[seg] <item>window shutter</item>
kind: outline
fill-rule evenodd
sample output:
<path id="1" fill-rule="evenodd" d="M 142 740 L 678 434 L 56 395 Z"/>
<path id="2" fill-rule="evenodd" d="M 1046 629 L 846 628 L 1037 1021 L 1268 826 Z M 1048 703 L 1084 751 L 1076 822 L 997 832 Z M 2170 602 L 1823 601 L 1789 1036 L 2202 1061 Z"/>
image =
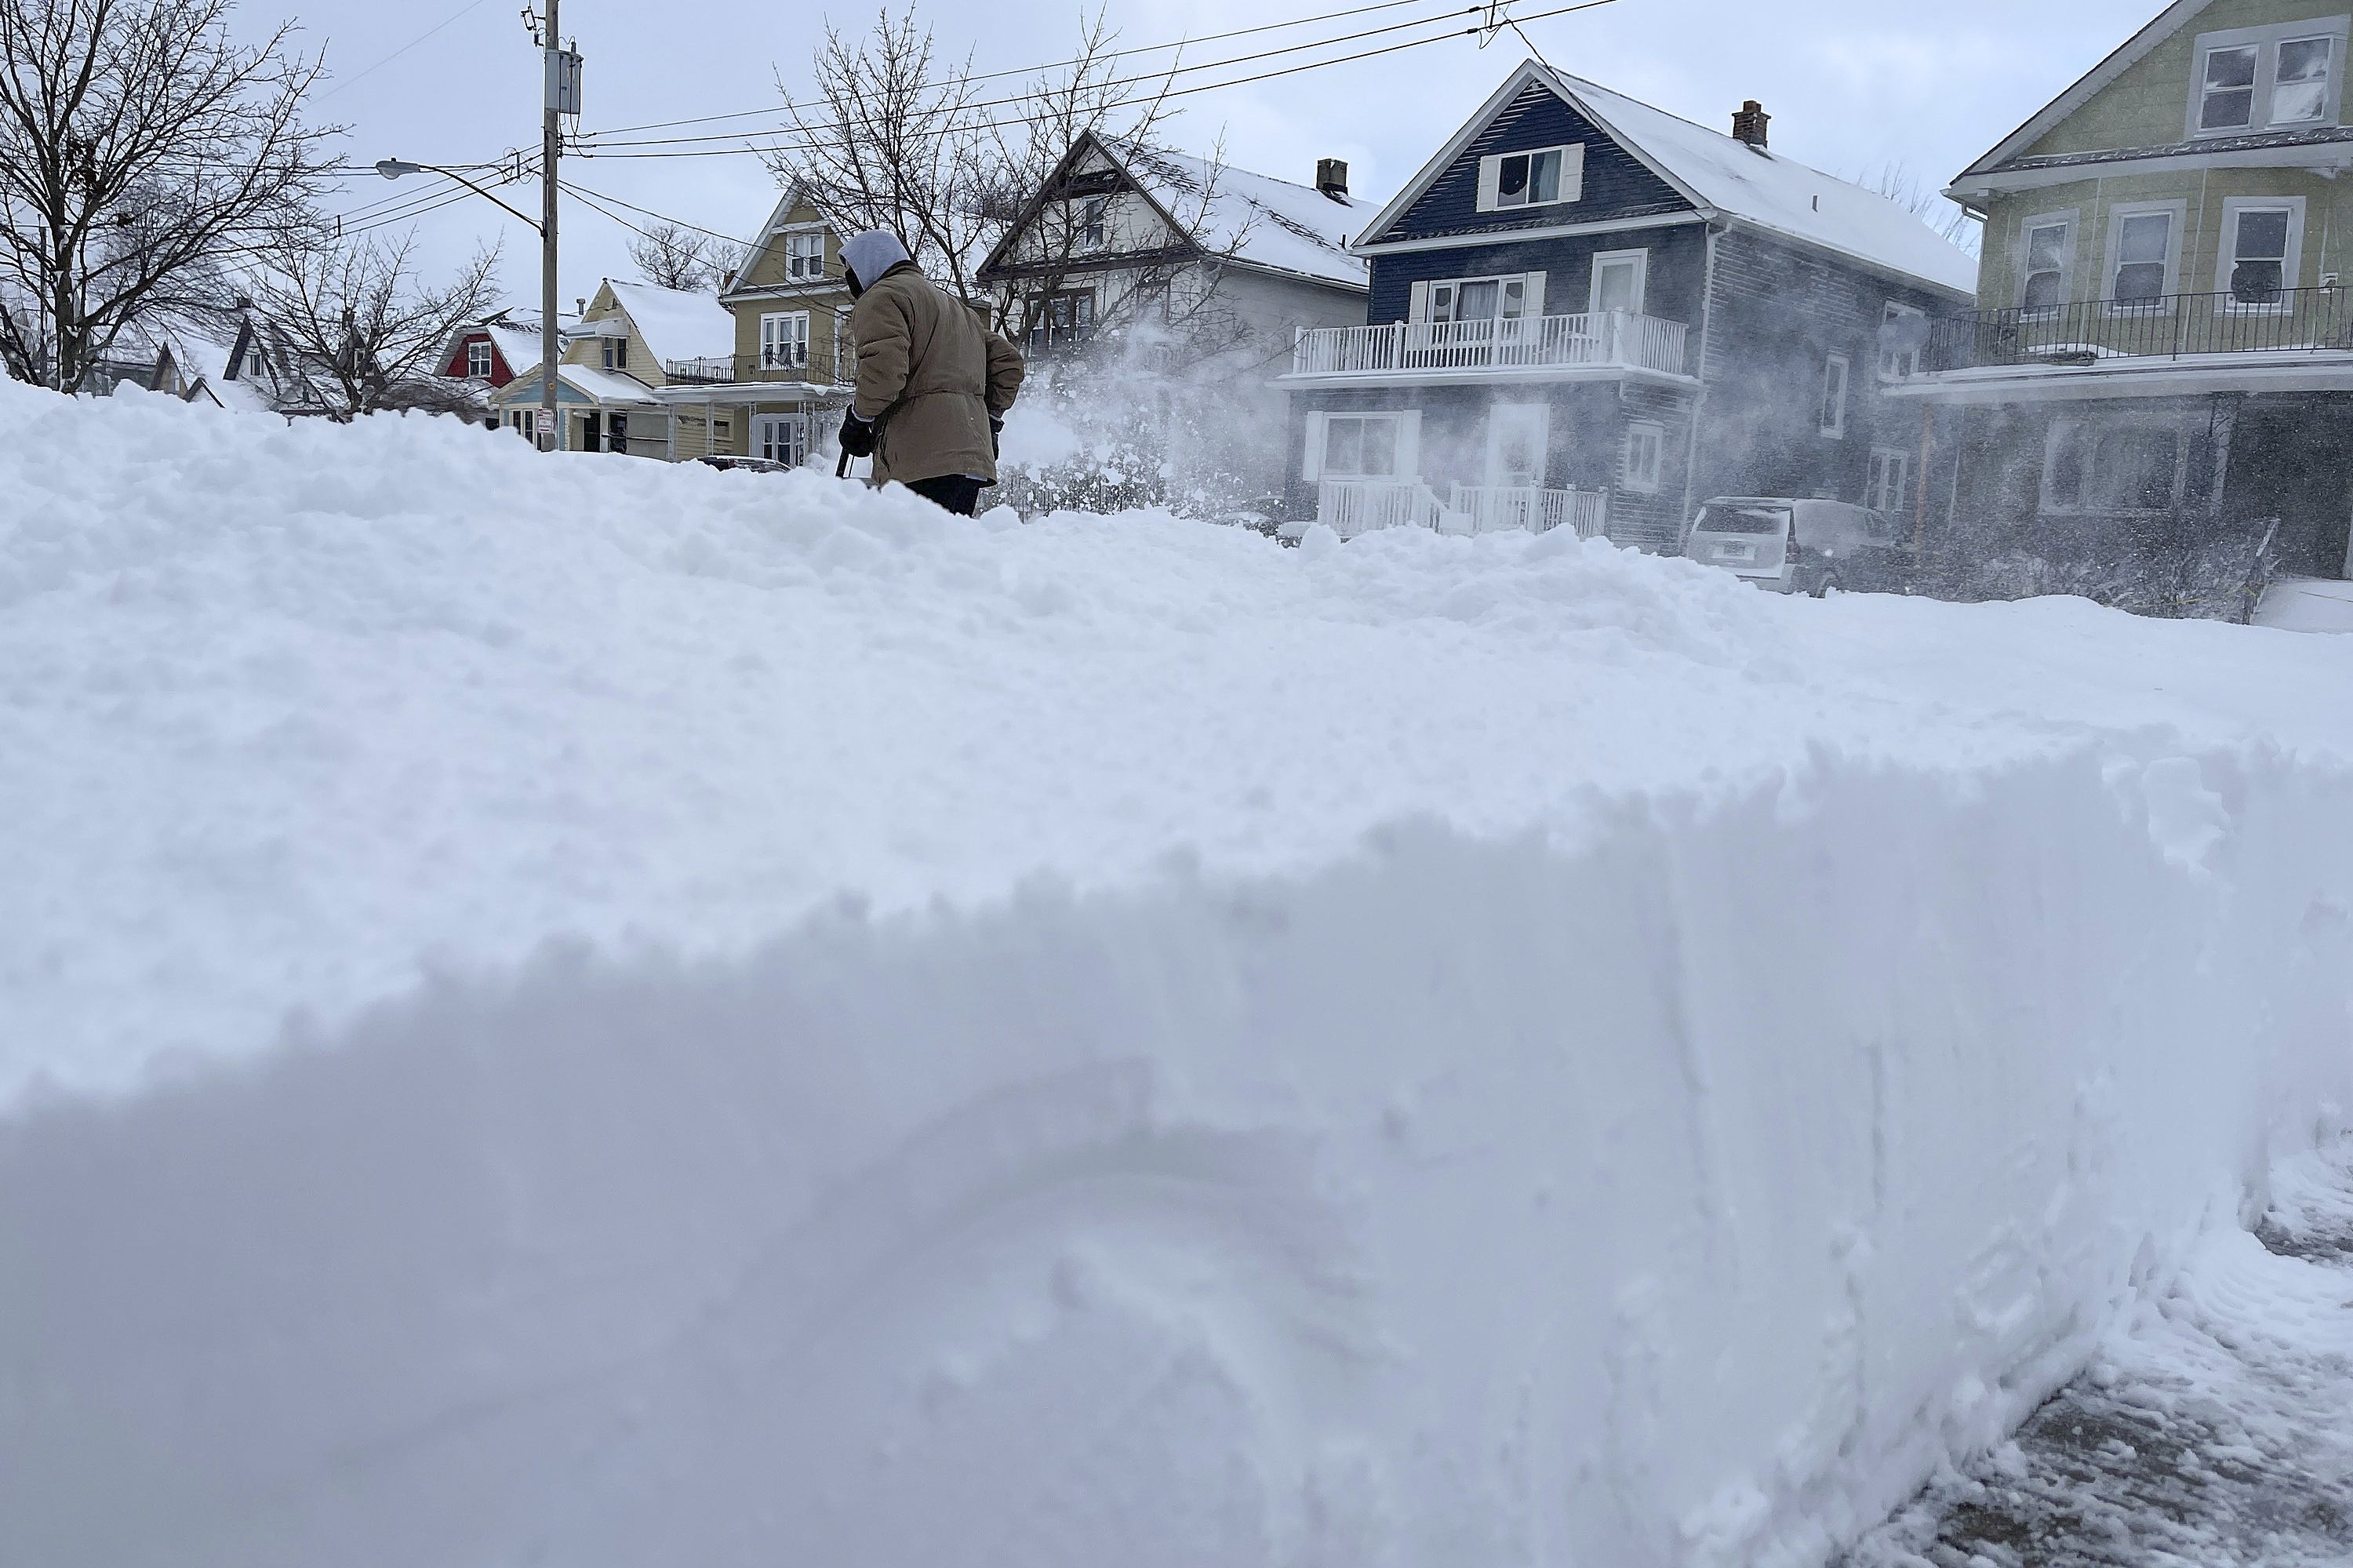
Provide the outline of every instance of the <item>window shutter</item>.
<path id="1" fill-rule="evenodd" d="M 1419 450 L 1421 416 L 1420 409 L 1404 410 L 1399 416 L 1397 446 L 1397 475 L 1402 479 L 1419 478 Z"/>
<path id="2" fill-rule="evenodd" d="M 1527 316 L 1541 318 L 1545 313 L 1545 292 L 1546 274 L 1543 271 L 1535 271 L 1525 275 L 1525 308 Z"/>
<path id="3" fill-rule="evenodd" d="M 1327 415 L 1322 412 L 1310 412 L 1305 417 L 1305 434 L 1303 458 L 1301 474 L 1303 481 L 1314 482 L 1320 479 L 1322 463 L 1326 444 Z"/>
<path id="4" fill-rule="evenodd" d="M 1430 285 L 1427 281 L 1413 282 L 1410 286 L 1409 320 L 1415 322 L 1426 322 L 1430 320 Z"/>
<path id="5" fill-rule="evenodd" d="M 1574 202 L 1581 199 L 1586 147 L 1581 143 L 1567 147 L 1563 151 L 1558 199 L 1563 202 Z"/>
<path id="6" fill-rule="evenodd" d="M 1482 213 L 1497 210 L 1499 199 L 1500 168 L 1504 154 L 1492 154 L 1482 158 L 1479 163 L 1476 209 Z"/>

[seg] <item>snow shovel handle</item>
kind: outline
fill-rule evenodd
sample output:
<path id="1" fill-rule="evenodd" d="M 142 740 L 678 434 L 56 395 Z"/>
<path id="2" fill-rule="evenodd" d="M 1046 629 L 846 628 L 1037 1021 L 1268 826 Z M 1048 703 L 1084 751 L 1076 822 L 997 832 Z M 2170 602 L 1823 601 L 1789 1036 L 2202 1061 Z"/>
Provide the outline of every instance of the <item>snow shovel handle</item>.
<path id="1" fill-rule="evenodd" d="M 837 466 L 837 479 L 844 479 L 848 477 L 852 456 L 845 450 L 839 455 Z"/>

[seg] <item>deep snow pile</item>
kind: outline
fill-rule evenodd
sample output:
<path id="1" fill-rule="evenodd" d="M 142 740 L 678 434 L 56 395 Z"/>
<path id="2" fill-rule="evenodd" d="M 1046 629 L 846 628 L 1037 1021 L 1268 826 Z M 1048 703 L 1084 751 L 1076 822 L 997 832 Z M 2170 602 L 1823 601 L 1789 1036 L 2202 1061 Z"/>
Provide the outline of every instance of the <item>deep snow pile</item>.
<path id="1" fill-rule="evenodd" d="M 295 429 L 138 397 L 90 406 L 0 387 L 0 1520 L 28 1563 L 1812 1563 L 1900 1503 L 1937 1464 L 1989 1447 L 2262 1187 L 2269 1159 L 2348 1120 L 2353 1042 L 2353 641 L 2121 618 L 2076 603 L 1780 602 L 1704 570 L 1565 538 L 1310 537 L 1304 548 L 1145 514 L 971 524 L 820 481 L 531 455 L 512 439 L 418 419 Z"/>

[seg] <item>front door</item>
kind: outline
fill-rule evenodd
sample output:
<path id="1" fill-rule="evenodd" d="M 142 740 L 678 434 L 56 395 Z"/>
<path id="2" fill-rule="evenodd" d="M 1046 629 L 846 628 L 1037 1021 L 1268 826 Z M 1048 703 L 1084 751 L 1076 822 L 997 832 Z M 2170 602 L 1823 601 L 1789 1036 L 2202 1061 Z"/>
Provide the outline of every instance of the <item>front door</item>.
<path id="1" fill-rule="evenodd" d="M 1490 486 L 1521 488 L 1543 485 L 1548 431 L 1548 408 L 1543 404 L 1496 404 L 1490 408 L 1487 482 Z"/>
<path id="2" fill-rule="evenodd" d="M 800 466 L 807 457 L 806 423 L 801 415 L 759 416 L 754 422 L 755 440 L 754 456 L 794 467 Z"/>

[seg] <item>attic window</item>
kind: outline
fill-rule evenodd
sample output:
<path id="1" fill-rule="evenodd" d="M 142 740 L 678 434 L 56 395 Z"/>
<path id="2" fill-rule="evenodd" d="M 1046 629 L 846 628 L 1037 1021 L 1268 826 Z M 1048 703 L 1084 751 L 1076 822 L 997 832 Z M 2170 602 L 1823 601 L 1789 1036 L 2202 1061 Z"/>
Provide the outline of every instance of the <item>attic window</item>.
<path id="1" fill-rule="evenodd" d="M 1080 227 L 1080 249 L 1089 251 L 1098 251 L 1106 249 L 1108 244 L 1107 211 L 1109 204 L 1108 197 L 1097 196 L 1085 202 L 1082 210 Z"/>
<path id="2" fill-rule="evenodd" d="M 824 236 L 822 231 L 787 233 L 785 240 L 786 278 L 789 281 L 821 280 L 824 274 Z"/>
<path id="3" fill-rule="evenodd" d="M 467 376 L 475 378 L 488 378 L 493 372 L 492 346 L 486 341 L 476 341 L 467 344 Z"/>
<path id="4" fill-rule="evenodd" d="M 2189 127 L 2190 136 L 2214 136 L 2336 122 L 2341 89 L 2337 74 L 2349 19 L 2339 17 L 2206 34 L 2197 39 Z"/>
<path id="5" fill-rule="evenodd" d="M 1580 199 L 1585 151 L 1581 144 L 1488 155 L 1480 159 L 1477 210 L 1500 211 L 1573 202 Z"/>

